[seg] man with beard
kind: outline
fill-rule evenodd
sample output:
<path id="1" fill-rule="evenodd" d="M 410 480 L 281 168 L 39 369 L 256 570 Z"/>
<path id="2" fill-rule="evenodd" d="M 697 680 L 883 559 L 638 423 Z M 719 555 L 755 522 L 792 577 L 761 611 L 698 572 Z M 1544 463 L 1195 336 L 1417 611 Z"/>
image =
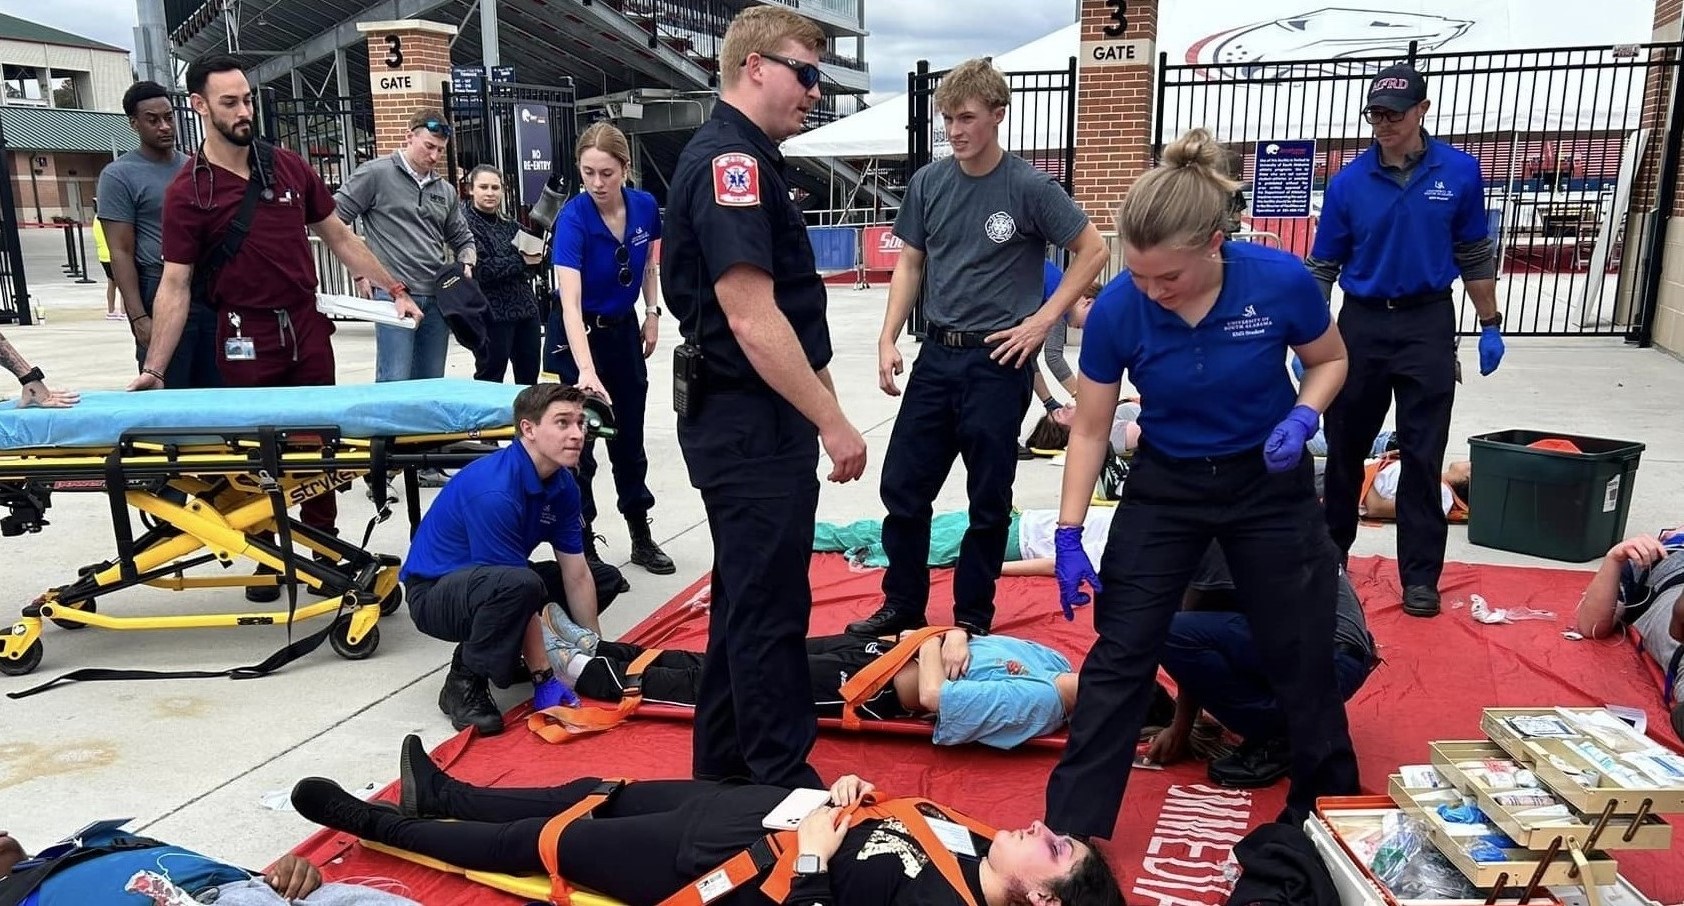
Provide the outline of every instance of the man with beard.
<path id="1" fill-rule="evenodd" d="M 214 351 L 223 383 L 235 387 L 334 385 L 333 323 L 316 309 L 317 276 L 306 226 L 354 273 L 390 290 L 399 315 L 421 320 L 421 310 L 344 222 L 335 217 L 333 197 L 308 163 L 291 151 L 254 140 L 252 90 L 238 60 L 220 54 L 195 61 L 185 74 L 191 102 L 202 123 L 204 142 L 171 183 L 164 199 L 163 274 L 154 307 L 151 341 L 141 373 L 129 386 L 130 391 L 169 387 L 165 371 L 181 339 L 191 305 L 208 305 L 214 315 Z M 335 494 L 325 494 L 303 503 L 300 516 L 306 525 L 332 533 L 337 513 Z M 266 603 L 279 597 L 278 586 L 248 586 L 247 600 Z"/>
<path id="2" fill-rule="evenodd" d="M 176 147 L 174 109 L 166 89 L 155 82 L 141 81 L 128 88 L 122 106 L 141 142 L 138 148 L 122 155 L 102 170 L 99 178 L 98 215 L 111 249 L 111 270 L 135 339 L 137 368 L 145 365 L 153 321 L 153 306 L 163 273 L 162 240 L 164 197 L 188 157 Z M 215 356 L 214 314 L 202 305 L 192 306 L 175 353 L 164 370 L 166 383 L 173 387 L 215 387 L 221 384 Z"/>

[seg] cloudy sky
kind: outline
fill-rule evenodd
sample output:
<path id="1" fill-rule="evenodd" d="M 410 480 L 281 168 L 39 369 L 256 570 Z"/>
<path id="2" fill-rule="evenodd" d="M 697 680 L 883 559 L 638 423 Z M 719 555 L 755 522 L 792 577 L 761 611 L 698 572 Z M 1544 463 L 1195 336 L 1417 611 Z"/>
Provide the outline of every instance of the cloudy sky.
<path id="1" fill-rule="evenodd" d="M 964 4 L 937 0 L 865 0 L 870 37 L 867 42 L 867 57 L 873 71 L 873 87 L 878 94 L 904 91 L 905 74 L 922 57 L 939 68 L 975 55 L 999 54 L 1033 40 L 1075 19 L 1076 0 L 970 0 Z M 0 12 L 36 21 L 117 46 L 132 48 L 135 7 L 131 0 L 0 0 Z"/>

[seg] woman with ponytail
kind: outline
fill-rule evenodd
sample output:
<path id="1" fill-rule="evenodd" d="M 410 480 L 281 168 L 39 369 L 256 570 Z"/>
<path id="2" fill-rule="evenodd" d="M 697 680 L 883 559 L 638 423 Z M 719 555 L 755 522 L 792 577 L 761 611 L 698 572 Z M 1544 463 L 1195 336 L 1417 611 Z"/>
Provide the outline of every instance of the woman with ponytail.
<path id="1" fill-rule="evenodd" d="M 1335 677 L 1333 661 L 1337 562 L 1315 495 L 1312 462 L 1304 447 L 1346 376 L 1346 352 L 1316 283 L 1298 257 L 1263 246 L 1225 240 L 1223 227 L 1236 184 L 1225 175 L 1224 149 L 1200 128 L 1167 146 L 1161 164 L 1136 180 L 1115 215 L 1126 271 L 1105 286 L 1086 321 L 1055 546 L 1055 570 L 1067 619 L 1090 598 L 1081 585 L 1092 586 L 1097 640 L 1084 662 L 1067 748 L 1047 787 L 1047 823 L 1061 832 L 1106 837 L 1113 832 L 1168 629 L 1187 585 L 1212 539 L 1220 544 L 1234 576 L 1236 598 L 1249 624 L 1275 693 L 1287 712 L 1292 766 L 1287 815 L 1303 820 L 1317 796 L 1357 792 L 1357 770 Z M 1140 442 L 1097 572 L 1082 547 L 1082 527 L 1107 450 L 1124 373 L 1143 399 Z M 1287 371 L 1288 352 L 1299 355 L 1306 369 L 1298 390 Z"/>

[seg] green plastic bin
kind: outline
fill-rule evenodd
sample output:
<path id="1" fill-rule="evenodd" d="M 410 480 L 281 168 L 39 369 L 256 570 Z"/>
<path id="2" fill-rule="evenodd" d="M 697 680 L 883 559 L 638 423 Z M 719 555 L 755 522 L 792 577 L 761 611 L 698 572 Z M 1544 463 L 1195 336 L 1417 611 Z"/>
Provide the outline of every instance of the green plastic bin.
<path id="1" fill-rule="evenodd" d="M 1643 443 L 1529 430 L 1507 430 L 1470 437 L 1472 471 L 1468 539 L 1473 544 L 1563 561 L 1582 562 L 1601 558 L 1624 535 Z M 1581 453 L 1534 449 L 1529 445 L 1546 438 L 1571 441 Z"/>

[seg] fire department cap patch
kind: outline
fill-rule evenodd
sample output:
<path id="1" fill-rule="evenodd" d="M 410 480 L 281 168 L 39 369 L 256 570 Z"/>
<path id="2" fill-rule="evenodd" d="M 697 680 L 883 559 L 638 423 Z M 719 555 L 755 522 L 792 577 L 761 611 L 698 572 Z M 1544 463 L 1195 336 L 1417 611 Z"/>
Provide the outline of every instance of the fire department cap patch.
<path id="1" fill-rule="evenodd" d="M 753 155 L 739 152 L 721 154 L 713 159 L 713 170 L 715 201 L 720 206 L 756 206 L 760 204 L 758 161 Z"/>

